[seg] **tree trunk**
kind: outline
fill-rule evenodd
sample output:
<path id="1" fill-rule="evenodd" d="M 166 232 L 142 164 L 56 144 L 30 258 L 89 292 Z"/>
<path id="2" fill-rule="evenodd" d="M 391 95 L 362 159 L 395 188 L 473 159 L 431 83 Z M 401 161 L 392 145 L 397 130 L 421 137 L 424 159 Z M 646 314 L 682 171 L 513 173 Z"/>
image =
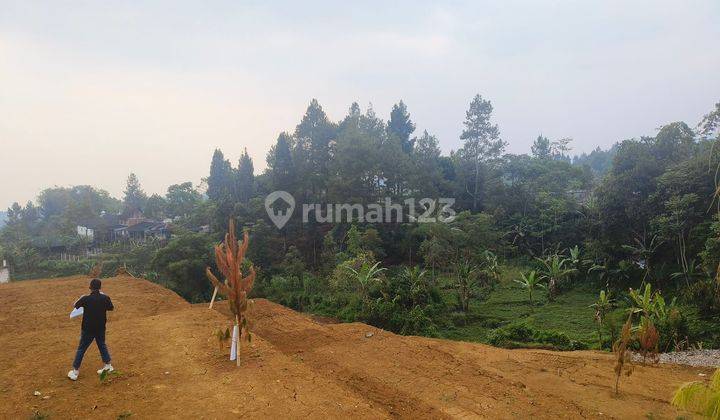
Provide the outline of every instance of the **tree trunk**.
<path id="1" fill-rule="evenodd" d="M 477 211 L 478 192 L 479 190 L 479 160 L 476 156 L 475 163 L 475 180 L 474 184 L 473 205 L 473 211 Z"/>

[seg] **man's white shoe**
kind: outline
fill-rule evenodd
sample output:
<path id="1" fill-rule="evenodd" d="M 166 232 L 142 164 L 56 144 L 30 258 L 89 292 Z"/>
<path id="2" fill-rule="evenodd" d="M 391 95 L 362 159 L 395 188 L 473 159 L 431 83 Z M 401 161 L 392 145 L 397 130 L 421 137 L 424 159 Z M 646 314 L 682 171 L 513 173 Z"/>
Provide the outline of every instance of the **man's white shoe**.
<path id="1" fill-rule="evenodd" d="M 112 372 L 114 369 L 112 365 L 110 364 L 105 364 L 104 367 L 97 371 L 97 372 L 99 375 L 103 373 L 103 371 L 105 371 Z"/>
<path id="2" fill-rule="evenodd" d="M 79 371 L 74 369 L 68 372 L 68 378 L 74 381 L 75 381 L 78 379 Z"/>

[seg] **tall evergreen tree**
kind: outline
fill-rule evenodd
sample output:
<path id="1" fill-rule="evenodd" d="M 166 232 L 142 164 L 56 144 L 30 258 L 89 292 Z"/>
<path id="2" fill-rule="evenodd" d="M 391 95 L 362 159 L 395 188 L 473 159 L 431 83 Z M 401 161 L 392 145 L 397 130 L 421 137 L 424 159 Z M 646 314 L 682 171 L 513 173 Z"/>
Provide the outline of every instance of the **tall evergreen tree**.
<path id="1" fill-rule="evenodd" d="M 247 203 L 253 195 L 255 187 L 254 180 L 254 169 L 252 160 L 248 153 L 246 147 L 240 158 L 237 173 L 236 189 L 238 196 L 239 202 Z"/>
<path id="2" fill-rule="evenodd" d="M 386 138 L 386 124 L 381 120 L 369 109 L 365 114 L 361 114 L 354 103 L 348 114 L 340 125 L 336 147 L 336 151 L 332 164 L 333 181 L 331 186 L 332 198 L 335 202 L 349 202 L 358 203 L 375 201 L 382 183 L 388 188 L 388 179 L 391 179 L 390 184 L 394 184 L 397 178 L 388 167 L 386 156 L 390 153 L 383 145 Z M 397 146 L 397 152 L 402 154 Z"/>
<path id="3" fill-rule="evenodd" d="M 16 202 L 14 202 L 7 210 L 7 215 L 9 223 L 15 223 L 19 221 L 21 219 L 22 215 L 22 206 L 21 206 Z"/>
<path id="4" fill-rule="evenodd" d="M 232 195 L 233 183 L 233 179 L 232 168 L 230 162 L 224 158 L 223 152 L 219 149 L 215 149 L 211 163 L 209 176 L 207 180 L 207 194 L 210 199 L 217 202 L 226 197 Z"/>
<path id="5" fill-rule="evenodd" d="M 328 164 L 332 158 L 332 141 L 335 136 L 335 126 L 329 119 L 316 99 L 313 99 L 309 105 L 304 116 L 295 131 L 295 156 L 294 160 L 300 176 L 301 184 L 306 192 L 318 198 L 323 198 L 326 189 L 328 174 Z"/>
<path id="6" fill-rule="evenodd" d="M 403 151 L 410 154 L 416 141 L 410 137 L 416 128 L 414 123 L 410 120 L 410 116 L 405 105 L 402 100 L 393 106 L 388 123 L 388 131 L 391 135 L 395 135 L 400 139 Z"/>
<path id="7" fill-rule="evenodd" d="M 550 140 L 542 135 L 539 135 L 536 139 L 531 147 L 531 151 L 533 156 L 538 158 L 545 159 L 550 158 L 551 154 L 551 145 Z"/>
<path id="8" fill-rule="evenodd" d="M 139 181 L 137 177 L 134 173 L 131 173 L 127 179 L 123 202 L 124 206 L 126 212 L 142 211 L 147 201 L 148 197 L 142 189 Z"/>
<path id="9" fill-rule="evenodd" d="M 266 161 L 269 169 L 272 186 L 273 190 L 282 190 L 292 192 L 294 181 L 294 168 L 291 150 L 293 141 L 290 135 L 283 131 L 279 136 L 275 144 L 268 153 Z"/>
<path id="10" fill-rule="evenodd" d="M 465 128 L 460 137 L 465 142 L 461 151 L 461 157 L 471 165 L 472 175 L 470 181 L 471 185 L 466 185 L 466 191 L 472 198 L 472 208 L 477 211 L 480 207 L 483 181 L 482 176 L 483 165 L 490 161 L 499 157 L 507 144 L 500 137 L 498 125 L 490 123 L 493 109 L 491 102 L 483 99 L 481 95 L 477 94 L 471 103 L 466 115 L 464 123 Z"/>
<path id="11" fill-rule="evenodd" d="M 424 130 L 423 135 L 416 140 L 412 155 L 413 165 L 413 169 L 411 173 L 413 189 L 420 194 L 421 197 L 437 197 L 440 193 L 444 181 L 442 169 L 440 164 L 441 152 L 438 146 L 437 138 Z"/>

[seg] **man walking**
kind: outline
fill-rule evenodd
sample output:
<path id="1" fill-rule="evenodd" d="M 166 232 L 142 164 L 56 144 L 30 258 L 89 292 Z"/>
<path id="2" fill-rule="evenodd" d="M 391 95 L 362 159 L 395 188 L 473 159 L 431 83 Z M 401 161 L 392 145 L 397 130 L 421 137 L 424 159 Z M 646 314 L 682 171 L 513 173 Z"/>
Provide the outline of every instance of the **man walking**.
<path id="1" fill-rule="evenodd" d="M 101 281 L 96 278 L 91 280 L 90 285 L 90 294 L 81 297 L 75 304 L 75 309 L 83 308 L 83 315 L 80 340 L 71 371 L 68 372 L 68 377 L 73 381 L 77 380 L 81 363 L 84 355 L 88 347 L 95 341 L 99 350 L 104 365 L 102 369 L 98 370 L 98 375 L 105 371 L 113 371 L 110 354 L 105 343 L 106 319 L 106 311 L 115 309 L 114 308 L 110 297 L 100 292 L 101 286 Z"/>

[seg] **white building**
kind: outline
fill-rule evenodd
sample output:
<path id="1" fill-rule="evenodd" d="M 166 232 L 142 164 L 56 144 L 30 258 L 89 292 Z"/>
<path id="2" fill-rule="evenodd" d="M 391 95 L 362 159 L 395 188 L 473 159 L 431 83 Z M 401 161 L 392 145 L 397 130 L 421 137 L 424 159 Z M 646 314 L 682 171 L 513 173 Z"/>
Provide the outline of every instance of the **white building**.
<path id="1" fill-rule="evenodd" d="M 10 275 L 9 268 L 5 260 L 2 261 L 2 265 L 0 268 L 0 283 L 8 283 L 10 280 Z"/>
<path id="2" fill-rule="evenodd" d="M 78 236 L 88 238 L 89 240 L 93 240 L 94 236 L 94 229 L 84 226 L 81 225 L 77 225 L 77 232 Z"/>

